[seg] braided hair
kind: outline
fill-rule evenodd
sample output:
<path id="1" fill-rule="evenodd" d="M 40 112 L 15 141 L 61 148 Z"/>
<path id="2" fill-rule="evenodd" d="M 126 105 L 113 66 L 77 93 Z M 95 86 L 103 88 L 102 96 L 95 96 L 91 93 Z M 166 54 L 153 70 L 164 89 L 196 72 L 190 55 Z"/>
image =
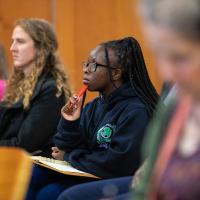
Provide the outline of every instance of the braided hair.
<path id="1" fill-rule="evenodd" d="M 110 41 L 101 44 L 101 45 L 105 50 L 105 58 L 108 66 L 110 66 L 110 61 L 108 52 L 108 48 L 113 50 L 115 54 L 117 59 L 117 63 L 120 67 L 122 70 L 122 77 L 125 83 L 126 82 L 130 82 L 131 86 L 136 93 L 139 98 L 144 102 L 144 104 L 148 105 L 150 109 L 150 113 L 151 115 L 156 106 L 158 99 L 159 96 L 150 79 L 147 70 L 141 49 L 141 48 L 137 40 L 132 37 L 128 37 L 123 39 Z M 111 76 L 111 68 L 109 68 L 110 74 L 110 78 Z M 112 82 L 112 77 L 111 80 Z"/>

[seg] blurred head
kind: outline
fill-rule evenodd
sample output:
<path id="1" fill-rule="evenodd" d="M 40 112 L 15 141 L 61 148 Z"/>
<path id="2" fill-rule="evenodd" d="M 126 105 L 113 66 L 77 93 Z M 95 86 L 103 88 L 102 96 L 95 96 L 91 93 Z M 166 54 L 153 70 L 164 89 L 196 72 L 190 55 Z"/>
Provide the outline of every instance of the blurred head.
<path id="1" fill-rule="evenodd" d="M 60 96 L 64 92 L 66 99 L 71 95 L 70 87 L 68 82 L 68 78 L 65 72 L 64 67 L 59 58 L 57 54 L 58 44 L 56 35 L 53 28 L 51 24 L 45 20 L 41 19 L 31 18 L 24 18 L 16 21 L 12 36 L 13 41 L 10 49 L 12 53 L 13 57 L 14 65 L 14 72 L 9 79 L 5 101 L 8 105 L 12 105 L 20 99 L 22 98 L 23 102 L 24 108 L 28 108 L 36 85 L 41 75 L 45 72 L 51 73 L 56 82 L 57 86 L 57 90 L 56 97 Z"/>
<path id="2" fill-rule="evenodd" d="M 144 26 L 145 33 L 150 43 L 150 45 L 157 59 L 159 68 L 164 78 L 171 81 L 176 82 L 179 88 L 183 91 L 193 96 L 193 98 L 200 100 L 200 11 L 200 0 L 194 0 L 190 1 L 186 0 L 142 0 L 142 11 L 145 25 Z"/>
<path id="3" fill-rule="evenodd" d="M 13 41 L 10 49 L 12 53 L 14 66 L 17 69 L 21 69 L 25 74 L 29 73 L 28 74 L 32 71 L 32 67 L 34 67 L 34 63 L 36 56 L 37 50 L 34 45 L 34 43 L 32 39 L 20 26 L 16 26 L 14 29 L 13 33 L 12 38 Z"/>
<path id="4" fill-rule="evenodd" d="M 129 37 L 118 40 L 115 40 L 106 42 L 101 44 L 94 49 L 90 54 L 88 61 L 85 65 L 86 67 L 84 71 L 84 75 L 85 83 L 89 85 L 89 89 L 94 90 L 98 88 L 102 89 L 109 88 L 115 89 L 121 85 L 126 82 L 130 82 L 133 89 L 141 99 L 153 109 L 157 101 L 158 95 L 149 78 L 148 74 L 141 49 L 139 43 L 132 37 Z M 91 68 L 96 70 L 90 70 Z"/>
<path id="5" fill-rule="evenodd" d="M 44 20 L 31 18 L 21 19 L 16 22 L 15 27 L 13 31 L 12 38 L 13 41 L 10 49 L 13 55 L 14 67 L 17 69 L 21 69 L 26 72 L 28 71 L 30 73 L 33 67 L 44 68 L 42 67 L 51 65 L 51 60 L 52 56 L 56 51 L 58 47 L 57 39 L 54 31 L 52 27 L 48 22 Z"/>

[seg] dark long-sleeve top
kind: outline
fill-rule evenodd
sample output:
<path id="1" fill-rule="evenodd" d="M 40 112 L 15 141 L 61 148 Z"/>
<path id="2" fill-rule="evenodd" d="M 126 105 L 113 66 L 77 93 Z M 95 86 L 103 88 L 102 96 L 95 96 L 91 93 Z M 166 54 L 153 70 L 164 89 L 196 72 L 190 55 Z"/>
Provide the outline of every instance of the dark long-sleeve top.
<path id="1" fill-rule="evenodd" d="M 0 146 L 10 146 L 19 147 L 23 148 L 29 152 L 32 152 L 46 149 L 48 145 L 52 144 L 52 137 L 56 132 L 56 128 L 60 118 L 60 108 L 64 105 L 65 101 L 64 94 L 57 98 L 56 95 L 57 88 L 56 87 L 56 82 L 50 72 L 45 72 L 40 78 L 37 84 L 32 98 L 29 107 L 26 111 L 23 107 L 22 100 L 19 101 L 10 107 L 5 106 L 2 102 L 0 105 Z"/>
<path id="2" fill-rule="evenodd" d="M 56 146 L 65 152 L 64 159 L 72 164 L 76 168 L 103 178 L 132 175 L 138 167 L 140 163 L 140 148 L 146 127 L 150 118 L 148 106 L 145 105 L 137 96 L 131 87 L 130 83 L 126 83 L 111 94 L 106 98 L 101 95 L 85 106 L 82 111 L 80 118 L 75 121 L 68 121 L 63 118 L 60 120 L 54 140 Z"/>

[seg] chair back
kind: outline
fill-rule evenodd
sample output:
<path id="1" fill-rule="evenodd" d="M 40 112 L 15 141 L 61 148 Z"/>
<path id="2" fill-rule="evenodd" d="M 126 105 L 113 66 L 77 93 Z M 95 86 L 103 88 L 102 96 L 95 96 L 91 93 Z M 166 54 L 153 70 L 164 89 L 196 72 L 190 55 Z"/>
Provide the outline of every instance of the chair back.
<path id="1" fill-rule="evenodd" d="M 28 153 L 27 153 L 23 150 L 19 148 L 0 147 L 0 199 L 3 200 L 24 200 L 25 198 L 31 175 L 32 167 L 32 162 Z"/>

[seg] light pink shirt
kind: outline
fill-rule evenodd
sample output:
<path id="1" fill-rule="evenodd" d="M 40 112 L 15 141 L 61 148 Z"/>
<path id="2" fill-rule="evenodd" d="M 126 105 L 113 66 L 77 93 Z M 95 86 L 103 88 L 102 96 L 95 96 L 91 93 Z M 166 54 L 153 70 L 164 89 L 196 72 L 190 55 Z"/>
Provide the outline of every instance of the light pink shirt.
<path id="1" fill-rule="evenodd" d="M 2 101 L 5 94 L 6 88 L 6 81 L 4 80 L 0 80 L 0 101 Z"/>

